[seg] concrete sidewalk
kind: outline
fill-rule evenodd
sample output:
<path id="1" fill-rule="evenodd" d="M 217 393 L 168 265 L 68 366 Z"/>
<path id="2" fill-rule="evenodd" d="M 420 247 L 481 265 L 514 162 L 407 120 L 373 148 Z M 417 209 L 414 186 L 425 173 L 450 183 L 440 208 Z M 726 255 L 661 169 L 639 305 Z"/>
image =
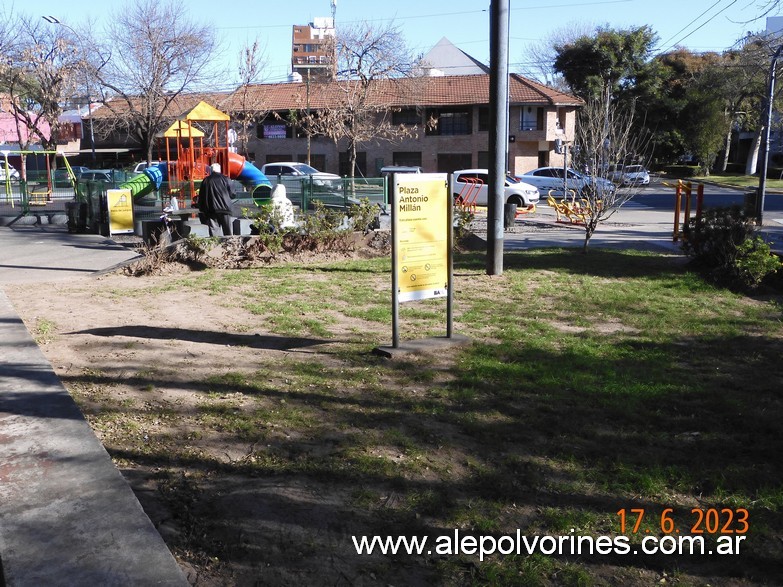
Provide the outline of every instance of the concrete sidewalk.
<path id="1" fill-rule="evenodd" d="M 10 587 L 68 585 L 188 585 L 186 578 L 136 498 L 4 294 L 0 291 L 0 504 L 0 584 Z M 136 256 L 132 251 L 96 235 L 71 235 L 61 230 L 35 226 L 14 231 L 0 226 L 0 289 L 4 283 L 67 279 L 94 274 Z"/>
<path id="2" fill-rule="evenodd" d="M 139 256 L 131 250 L 106 237 L 92 234 L 70 234 L 65 226 L 51 225 L 30 225 L 28 226 L 0 226 L 0 287 L 5 283 L 33 283 L 39 281 L 54 281 L 90 275 Z"/>

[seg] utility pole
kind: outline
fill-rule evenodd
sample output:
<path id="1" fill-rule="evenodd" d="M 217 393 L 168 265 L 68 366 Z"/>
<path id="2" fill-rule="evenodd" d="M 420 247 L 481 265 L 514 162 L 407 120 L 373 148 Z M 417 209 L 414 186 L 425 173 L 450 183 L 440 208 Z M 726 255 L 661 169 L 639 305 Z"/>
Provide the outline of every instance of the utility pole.
<path id="1" fill-rule="evenodd" d="M 505 197 L 506 155 L 508 144 L 508 74 L 509 12 L 509 0 L 492 0 L 490 4 L 490 83 L 489 94 L 490 98 L 489 155 L 489 171 L 487 226 L 487 261 L 486 270 L 488 275 L 501 275 L 503 271 L 503 218 Z"/>
<path id="2" fill-rule="evenodd" d="M 770 146 L 770 137 L 773 114 L 773 109 L 777 62 L 783 50 L 783 45 L 780 45 L 774 54 L 771 63 L 769 75 L 769 85 L 767 97 L 767 106 L 763 145 L 763 153 L 759 173 L 759 185 L 755 204 L 755 214 L 759 225 L 762 225 L 766 185 L 766 179 Z"/>

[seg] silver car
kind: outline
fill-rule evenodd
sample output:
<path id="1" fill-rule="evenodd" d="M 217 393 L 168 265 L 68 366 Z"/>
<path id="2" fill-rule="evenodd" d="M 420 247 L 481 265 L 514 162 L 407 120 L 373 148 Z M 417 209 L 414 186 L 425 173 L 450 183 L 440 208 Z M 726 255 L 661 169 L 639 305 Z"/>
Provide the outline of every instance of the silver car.
<path id="1" fill-rule="evenodd" d="M 571 168 L 566 169 L 564 177 L 564 167 L 551 166 L 538 168 L 517 177 L 522 181 L 536 186 L 541 193 L 558 198 L 564 197 L 564 182 L 567 190 L 580 195 L 586 186 L 595 185 L 599 194 L 613 194 L 617 188 L 612 182 L 604 178 L 585 175 Z"/>
<path id="2" fill-rule="evenodd" d="M 339 186 L 341 182 L 340 176 L 326 172 L 322 172 L 304 163 L 298 162 L 276 162 L 263 165 L 261 171 L 271 180 L 279 176 L 286 177 L 311 177 L 314 186 Z"/>

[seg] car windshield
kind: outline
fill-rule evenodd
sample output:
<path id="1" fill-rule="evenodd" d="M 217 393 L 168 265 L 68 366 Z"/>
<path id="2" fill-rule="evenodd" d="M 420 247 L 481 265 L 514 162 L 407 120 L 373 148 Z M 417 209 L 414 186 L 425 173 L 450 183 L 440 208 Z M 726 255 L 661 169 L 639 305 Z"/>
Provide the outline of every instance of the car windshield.
<path id="1" fill-rule="evenodd" d="M 507 182 L 512 183 L 520 183 L 521 180 L 511 175 L 507 175 L 506 178 Z"/>
<path id="2" fill-rule="evenodd" d="M 634 165 L 635 166 L 630 166 L 626 167 L 625 171 L 628 173 L 640 173 L 644 171 L 643 167 L 642 166 Z"/>
<path id="3" fill-rule="evenodd" d="M 298 164 L 292 166 L 295 170 L 303 174 L 308 175 L 319 173 L 318 170 L 306 164 Z"/>

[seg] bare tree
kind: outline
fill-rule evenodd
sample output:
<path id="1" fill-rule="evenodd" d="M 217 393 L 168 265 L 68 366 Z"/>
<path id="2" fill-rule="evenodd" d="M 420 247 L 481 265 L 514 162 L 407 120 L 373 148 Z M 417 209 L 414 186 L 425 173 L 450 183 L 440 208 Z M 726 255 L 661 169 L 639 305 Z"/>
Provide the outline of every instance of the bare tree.
<path id="1" fill-rule="evenodd" d="M 525 73 L 544 84 L 565 91 L 569 90 L 568 85 L 561 74 L 554 70 L 554 65 L 558 52 L 556 48 L 565 46 L 572 43 L 578 38 L 593 35 L 597 29 L 595 25 L 585 22 L 572 22 L 567 25 L 552 32 L 544 38 L 526 46 L 523 55 L 523 65 L 525 65 Z"/>
<path id="2" fill-rule="evenodd" d="M 581 191 L 582 204 L 580 208 L 584 220 L 585 236 L 583 251 L 587 252 L 590 239 L 600 223 L 610 218 L 638 193 L 640 186 L 612 187 L 609 183 L 615 179 L 614 173 L 621 173 L 625 166 L 631 164 L 647 165 L 652 146 L 647 134 L 641 134 L 634 122 L 634 108 L 624 111 L 615 103 L 609 101 L 607 95 L 589 99 L 579 114 L 575 140 L 575 160 L 577 165 L 588 171 L 589 181 Z"/>
<path id="3" fill-rule="evenodd" d="M 256 39 L 252 44 L 248 44 L 242 50 L 238 70 L 240 83 L 239 87 L 234 93 L 231 100 L 231 108 L 238 127 L 237 138 L 241 155 L 248 156 L 249 129 L 267 116 L 268 110 L 265 106 L 264 96 L 251 86 L 264 82 L 263 73 L 268 64 L 265 50 Z"/>
<path id="4" fill-rule="evenodd" d="M 6 33 L 0 41 L 4 46 L 5 59 L 0 71 L 1 83 L 8 95 L 8 104 L 16 122 L 17 139 L 21 150 L 27 150 L 33 141 L 37 141 L 47 150 L 54 150 L 58 142 L 60 127 L 59 119 L 62 113 L 62 106 L 78 87 L 78 78 L 82 68 L 81 53 L 65 31 L 29 17 L 20 17 L 9 22 L 15 32 L 12 37 Z M 25 159 L 22 156 L 22 173 L 26 176 Z"/>
<path id="5" fill-rule="evenodd" d="M 101 61 L 106 63 L 95 71 L 104 91 L 104 105 L 112 114 L 111 120 L 144 146 L 147 161 L 152 160 L 155 135 L 166 127 L 179 112 L 169 112 L 169 106 L 182 94 L 199 88 L 213 76 L 212 62 L 216 52 L 216 43 L 212 26 L 194 23 L 187 15 L 182 4 L 173 0 L 133 0 L 118 10 L 110 21 L 107 37 L 110 41 L 101 50 Z"/>
<path id="6" fill-rule="evenodd" d="M 325 135 L 338 143 L 342 141 L 346 144 L 349 163 L 349 175 L 355 176 L 357 149 L 361 144 L 374 140 L 393 141 L 416 131 L 409 126 L 392 124 L 393 108 L 388 107 L 390 102 L 399 102 L 402 97 L 407 96 L 413 101 L 412 81 L 410 77 L 416 64 L 402 37 L 400 30 L 392 23 L 378 27 L 367 23 L 362 23 L 354 27 L 344 29 L 336 35 L 336 81 L 327 81 L 323 93 L 328 92 L 332 103 L 309 116 L 302 117 L 308 133 Z"/>

